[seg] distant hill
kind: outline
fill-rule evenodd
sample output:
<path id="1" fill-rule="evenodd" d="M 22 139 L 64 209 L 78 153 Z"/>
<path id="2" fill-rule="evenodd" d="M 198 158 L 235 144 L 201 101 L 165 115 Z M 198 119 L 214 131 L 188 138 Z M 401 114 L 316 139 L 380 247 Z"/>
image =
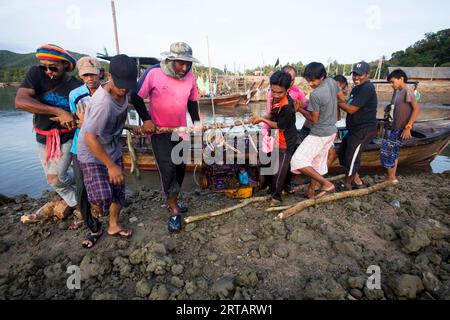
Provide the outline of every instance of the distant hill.
<path id="1" fill-rule="evenodd" d="M 427 33 L 424 39 L 417 42 L 403 51 L 399 51 L 392 54 L 392 58 L 389 60 L 389 64 L 398 66 L 413 67 L 419 66 L 426 67 L 433 67 L 436 63 L 436 66 L 450 66 L 450 29 L 446 29 L 435 33 Z"/>
<path id="2" fill-rule="evenodd" d="M 16 53 L 6 50 L 0 50 L 0 82 L 21 82 L 29 68 L 34 65 L 38 65 L 38 60 L 35 56 L 35 53 L 31 53 L 23 54 Z M 69 51 L 72 56 L 77 60 L 82 57 L 87 55 L 83 54 Z"/>
<path id="3" fill-rule="evenodd" d="M 433 33 L 429 33 L 425 34 L 425 38 L 418 41 L 406 49 L 399 51 L 393 53 L 390 60 L 384 62 L 381 75 L 386 77 L 388 72 L 388 67 L 432 67 L 436 64 L 437 67 L 450 67 L 450 28 Z M 376 61 L 371 63 L 372 75 L 373 76 L 377 68 L 378 62 Z"/>

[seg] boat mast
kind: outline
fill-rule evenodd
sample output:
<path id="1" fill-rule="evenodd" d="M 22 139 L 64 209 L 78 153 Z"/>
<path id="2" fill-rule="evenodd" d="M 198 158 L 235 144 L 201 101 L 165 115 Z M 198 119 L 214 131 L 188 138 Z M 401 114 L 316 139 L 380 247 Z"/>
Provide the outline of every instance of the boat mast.
<path id="1" fill-rule="evenodd" d="M 137 165 L 137 158 L 136 153 L 132 144 L 132 140 L 131 133 L 127 130 L 126 134 L 127 138 L 127 143 L 130 155 L 131 163 L 130 173 L 135 173 L 138 178 L 141 174 Z M 115 39 L 116 49 L 116 55 L 120 54 L 119 41 L 118 37 L 117 24 L 115 5 L 115 4 L 114 0 L 111 0 L 111 4 L 113 21 Z M 129 124 L 129 116 L 127 111 L 127 117 L 126 124 Z"/>

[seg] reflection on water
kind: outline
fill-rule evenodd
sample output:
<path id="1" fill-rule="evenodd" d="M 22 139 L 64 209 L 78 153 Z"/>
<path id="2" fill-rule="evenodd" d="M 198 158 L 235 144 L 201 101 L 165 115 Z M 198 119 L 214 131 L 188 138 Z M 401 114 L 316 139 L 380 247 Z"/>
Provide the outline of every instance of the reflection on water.
<path id="1" fill-rule="evenodd" d="M 11 196 L 26 193 L 33 197 L 39 197 L 45 189 L 49 189 L 40 163 L 37 156 L 36 149 L 35 135 L 32 131 L 32 114 L 16 110 L 14 106 L 14 98 L 17 91 L 13 88 L 0 89 L 0 144 L 1 148 L 0 155 L 0 194 Z M 262 102 L 234 108 L 216 107 L 216 121 L 220 123 L 231 123 L 237 119 L 247 119 L 253 116 L 260 116 L 265 113 L 266 103 Z M 432 104 L 422 104 L 422 110 L 421 119 L 430 119 L 446 117 L 450 116 L 450 107 Z M 159 180 L 155 173 L 143 172 L 140 180 L 127 174 L 127 182 L 131 190 L 143 182 L 153 188 L 159 188 Z M 450 169 L 450 147 L 430 165 L 434 172 L 442 172 Z M 211 106 L 201 108 L 202 119 L 206 123 L 213 123 Z M 189 174 L 183 187 L 192 189 L 196 185 Z M 297 127 L 301 127 L 304 120 L 302 116 L 297 114 Z M 383 109 L 387 102 L 381 102 L 379 112 L 382 116 Z"/>

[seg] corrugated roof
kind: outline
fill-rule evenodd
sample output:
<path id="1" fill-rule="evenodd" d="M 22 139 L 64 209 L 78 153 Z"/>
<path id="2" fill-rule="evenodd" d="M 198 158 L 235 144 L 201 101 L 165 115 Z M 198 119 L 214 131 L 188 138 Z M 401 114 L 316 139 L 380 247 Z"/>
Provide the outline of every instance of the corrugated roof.
<path id="1" fill-rule="evenodd" d="M 450 80 L 450 67 L 435 67 L 437 68 L 429 67 L 389 67 L 389 74 L 396 69 L 401 69 L 407 74 L 410 79 L 429 79 L 433 78 L 435 80 Z"/>

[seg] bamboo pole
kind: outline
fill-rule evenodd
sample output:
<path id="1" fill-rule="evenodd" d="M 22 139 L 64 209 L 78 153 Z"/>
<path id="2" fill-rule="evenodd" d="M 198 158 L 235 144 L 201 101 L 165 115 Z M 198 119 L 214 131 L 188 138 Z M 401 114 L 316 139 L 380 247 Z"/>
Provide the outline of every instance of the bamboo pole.
<path id="1" fill-rule="evenodd" d="M 112 12 L 113 22 L 115 37 L 116 50 L 117 54 L 120 54 L 119 42 L 118 35 L 117 23 L 116 16 L 115 4 L 114 0 L 111 0 L 111 4 Z"/>
<path id="2" fill-rule="evenodd" d="M 394 185 L 394 183 L 390 181 L 385 181 L 385 182 L 377 184 L 371 187 L 365 189 L 348 191 L 329 195 L 323 197 L 319 199 L 312 199 L 301 202 L 289 209 L 279 214 L 275 219 L 278 220 L 282 220 L 297 214 L 306 209 L 312 206 L 317 205 L 348 198 L 365 196 L 370 194 L 381 190 Z"/>
<path id="3" fill-rule="evenodd" d="M 431 81 L 435 80 L 434 79 L 434 75 L 436 67 L 436 65 L 435 63 L 432 70 Z"/>
<path id="4" fill-rule="evenodd" d="M 191 216 L 184 219 L 185 223 L 187 224 L 219 216 L 226 214 L 238 209 L 246 206 L 253 203 L 266 201 L 271 198 L 269 197 L 271 196 L 265 196 L 267 197 L 262 197 L 252 198 L 245 200 L 239 204 L 236 205 L 232 207 L 226 208 L 216 211 L 196 216 Z"/>
<path id="5" fill-rule="evenodd" d="M 259 202 L 264 202 L 268 201 L 273 197 L 269 196 L 263 197 L 258 197 L 245 200 L 241 202 L 241 203 L 231 207 L 222 209 L 212 212 L 196 216 L 191 216 L 184 219 L 185 223 L 187 224 L 207 219 L 223 215 L 234 211 L 235 210 L 239 209 L 251 204 Z M 327 179 L 330 181 L 334 181 L 342 179 L 346 175 L 341 175 Z M 301 185 L 293 189 L 297 191 L 306 186 L 307 185 Z"/>
<path id="6" fill-rule="evenodd" d="M 211 102 L 213 114 L 213 123 L 216 124 L 216 117 L 214 101 L 214 97 L 212 94 L 213 90 L 212 83 L 212 72 L 211 59 L 209 41 L 208 36 L 206 37 L 208 54 L 209 73 L 209 82 L 210 90 Z"/>

